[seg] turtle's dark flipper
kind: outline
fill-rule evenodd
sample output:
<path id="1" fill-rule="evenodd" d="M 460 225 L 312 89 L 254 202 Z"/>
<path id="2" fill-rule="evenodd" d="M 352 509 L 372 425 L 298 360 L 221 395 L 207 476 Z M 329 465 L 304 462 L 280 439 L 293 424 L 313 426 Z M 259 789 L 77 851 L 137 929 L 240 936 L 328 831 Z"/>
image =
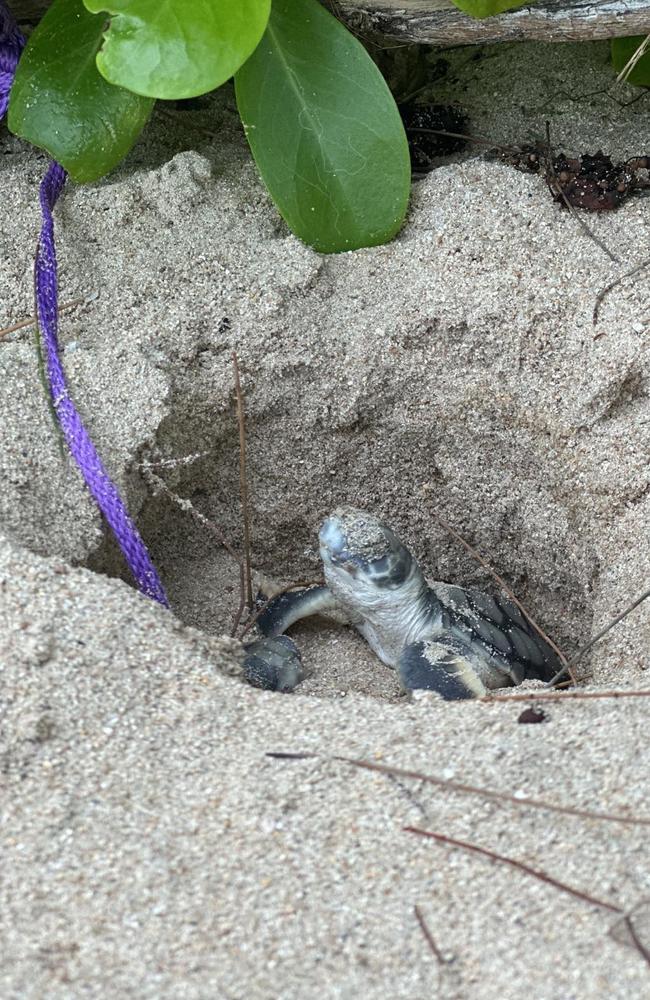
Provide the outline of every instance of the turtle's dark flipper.
<path id="1" fill-rule="evenodd" d="M 437 691 L 445 700 L 456 700 L 469 699 L 487 694 L 487 689 L 473 665 L 470 646 L 453 637 L 444 634 L 437 639 L 421 641 L 406 646 L 401 652 L 398 664 L 398 670 L 402 686 L 409 692 L 418 689 Z"/>
<path id="2" fill-rule="evenodd" d="M 513 602 L 503 597 L 492 597 L 478 591 L 445 586 L 445 593 L 451 599 L 446 607 L 448 618 L 446 630 L 463 640 L 467 639 L 474 647 L 475 653 L 482 649 L 482 657 L 490 662 L 495 671 L 495 683 L 485 676 L 487 687 L 498 687 L 511 681 L 500 681 L 500 674 L 507 673 L 515 685 L 527 679 L 550 680 L 562 666 L 557 654 L 533 628 Z M 439 592 L 440 586 L 434 585 L 432 589 Z"/>
<path id="3" fill-rule="evenodd" d="M 305 676 L 299 651 L 291 639 L 285 635 L 272 638 L 264 638 L 245 645 L 244 676 L 246 681 L 253 686 L 267 690 L 286 692 L 292 691 Z"/>
<path id="4" fill-rule="evenodd" d="M 264 636 L 279 636 L 296 621 L 314 614 L 325 614 L 336 611 L 338 605 L 330 590 L 325 586 L 314 586 L 283 593 L 272 599 L 256 620 L 257 627 Z"/>
<path id="5" fill-rule="evenodd" d="M 313 586 L 280 594 L 269 602 L 256 620 L 256 625 L 264 637 L 245 646 L 244 676 L 248 683 L 256 687 L 276 691 L 292 691 L 305 676 L 299 651 L 294 642 L 282 633 L 294 623 L 302 618 L 315 614 L 335 615 L 339 607 L 329 589 L 324 586 Z"/>

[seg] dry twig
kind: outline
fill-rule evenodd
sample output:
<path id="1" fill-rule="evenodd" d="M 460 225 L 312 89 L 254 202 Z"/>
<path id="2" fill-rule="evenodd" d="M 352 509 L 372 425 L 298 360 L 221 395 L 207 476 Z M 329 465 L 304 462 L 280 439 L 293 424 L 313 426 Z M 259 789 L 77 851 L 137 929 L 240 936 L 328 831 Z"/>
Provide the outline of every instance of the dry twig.
<path id="1" fill-rule="evenodd" d="M 29 327 L 37 323 L 37 317 L 34 315 L 4 328 L 0 329 L 0 338 L 24 328 Z M 59 314 L 75 307 L 89 303 L 95 296 L 94 292 L 93 294 L 64 303 L 57 309 Z"/>
<path id="2" fill-rule="evenodd" d="M 625 914 L 623 920 L 634 946 L 644 959 L 650 967 L 650 952 L 637 933 L 631 918 L 630 914 Z"/>
<path id="3" fill-rule="evenodd" d="M 500 702 L 543 701 L 585 700 L 598 699 L 610 699 L 636 697 L 650 697 L 650 689 L 645 690 L 613 690 L 590 692 L 581 691 L 549 692 L 532 692 L 508 695 L 489 695 L 483 696 L 478 699 L 483 702 L 493 703 Z"/>
<path id="4" fill-rule="evenodd" d="M 614 822 L 630 825 L 639 825 L 650 826 L 650 818 L 638 818 L 617 814 L 605 813 L 568 806 L 557 805 L 533 798 L 516 796 L 509 793 L 496 791 L 480 787 L 427 775 L 419 772 L 336 755 L 333 760 L 342 761 L 358 768 L 393 776 L 417 780 L 458 793 L 475 795 L 521 807 L 535 808 L 597 821 Z"/>
<path id="5" fill-rule="evenodd" d="M 562 882 L 543 871 L 532 867 L 522 862 L 471 843 L 453 838 L 437 832 L 424 830 L 420 828 L 407 826 L 404 831 L 424 837 L 486 857 L 491 860 L 501 862 L 527 874 L 542 882 L 592 905 L 620 914 L 624 912 L 620 907 L 608 901 L 599 899 L 581 890 Z"/>
<path id="6" fill-rule="evenodd" d="M 140 463 L 139 467 L 147 484 L 152 492 L 162 491 L 183 511 L 190 514 L 198 523 L 207 528 L 238 565 L 240 580 L 240 596 L 239 605 L 234 617 L 231 635 L 235 636 L 245 605 L 245 574 L 243 560 L 229 542 L 221 528 L 199 511 L 188 498 L 181 497 L 169 488 L 162 478 L 152 471 L 157 467 L 167 467 L 179 464 L 188 464 L 207 453 L 201 453 L 178 460 L 145 461 Z"/>
<path id="7" fill-rule="evenodd" d="M 633 70 L 641 58 L 644 56 L 650 45 L 650 34 L 643 39 L 643 40 L 619 73 L 615 81 L 619 83 L 627 80 Z"/>
<path id="8" fill-rule="evenodd" d="M 575 807 L 558 805 L 529 797 L 520 797 L 504 792 L 499 792 L 481 787 L 435 777 L 414 771 L 338 755 L 328 758 L 313 752 L 296 752 L 278 751 L 265 753 L 267 757 L 284 760 L 309 760 L 318 759 L 331 760 L 346 763 L 358 768 L 382 774 L 395 778 L 404 778 L 418 780 L 453 792 L 475 795 L 521 807 L 535 808 L 585 819 L 634 825 L 650 826 L 650 818 L 637 818 L 619 814 L 605 813 L 582 809 Z"/>
<path id="9" fill-rule="evenodd" d="M 604 299 L 615 287 L 626 279 L 635 275 L 650 265 L 650 258 L 630 270 L 620 275 L 599 291 L 597 295 L 592 316 L 592 326 L 596 325 L 600 308 Z"/>
<path id="10" fill-rule="evenodd" d="M 565 883 L 543 871 L 525 863 L 470 842 L 457 839 L 438 832 L 405 825 L 404 831 L 473 853 L 514 868 L 562 892 L 620 916 L 626 928 L 631 942 L 644 960 L 650 966 L 650 951 L 640 938 L 633 924 L 630 913 L 610 901 L 601 899 Z M 650 824 L 650 820 L 630 818 L 608 814 L 593 813 L 568 807 L 555 806 L 533 799 L 518 799 L 513 796 L 431 777 L 418 773 L 345 757 L 337 756 L 332 759 L 395 777 L 410 777 L 457 791 L 480 794 L 486 797 L 500 799 L 519 805 L 531 806 L 574 815 L 580 818 L 600 819 L 626 823 Z M 445 960 L 417 904 L 414 912 L 427 943 L 439 963 L 444 964 Z M 319 759 L 321 755 L 311 752 L 278 752 L 267 752 L 265 756 L 282 760 L 305 760 Z M 637 693 L 650 695 L 650 691 Z"/>
<path id="11" fill-rule="evenodd" d="M 636 599 L 621 613 L 612 620 L 583 646 L 546 685 L 552 687 L 568 672 L 573 680 L 572 668 L 582 657 L 614 627 L 624 619 L 638 606 L 650 596 L 650 588 L 645 591 Z"/>
<path id="12" fill-rule="evenodd" d="M 441 966 L 447 963 L 435 940 L 431 931 L 426 922 L 422 912 L 419 906 L 415 904 L 413 910 L 423 935 L 432 953 Z"/>
<path id="13" fill-rule="evenodd" d="M 250 612 L 253 608 L 253 600 L 251 566 L 250 531 L 246 461 L 246 445 L 244 399 L 241 384 L 239 367 L 236 352 L 232 351 L 232 357 L 235 380 L 235 386 L 239 432 L 240 466 L 240 490 L 243 525 L 244 561 L 246 592 L 246 599 Z"/>
<path id="14" fill-rule="evenodd" d="M 297 760 L 318 759 L 319 755 L 317 753 L 309 752 L 300 752 L 276 751 L 270 751 L 265 753 L 265 756 L 270 758 L 282 760 Z"/>
<path id="15" fill-rule="evenodd" d="M 217 539 L 222 546 L 237 563 L 241 563 L 241 558 L 229 542 L 221 528 L 198 510 L 188 498 L 181 497 L 170 489 L 161 477 L 155 474 L 152 470 L 158 465 L 163 466 L 169 463 L 144 461 L 139 466 L 148 485 L 152 491 L 161 491 L 171 498 L 178 507 L 189 514 L 199 523 L 210 531 Z"/>

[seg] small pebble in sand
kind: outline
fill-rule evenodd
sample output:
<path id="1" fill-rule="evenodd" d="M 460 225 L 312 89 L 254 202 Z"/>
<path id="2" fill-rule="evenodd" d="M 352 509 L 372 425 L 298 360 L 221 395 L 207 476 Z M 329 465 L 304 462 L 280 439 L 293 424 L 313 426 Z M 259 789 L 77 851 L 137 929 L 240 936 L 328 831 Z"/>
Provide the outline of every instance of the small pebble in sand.
<path id="1" fill-rule="evenodd" d="M 518 723 L 523 724 L 541 723 L 547 719 L 546 713 L 542 709 L 534 707 L 529 707 L 521 712 L 517 719 Z"/>

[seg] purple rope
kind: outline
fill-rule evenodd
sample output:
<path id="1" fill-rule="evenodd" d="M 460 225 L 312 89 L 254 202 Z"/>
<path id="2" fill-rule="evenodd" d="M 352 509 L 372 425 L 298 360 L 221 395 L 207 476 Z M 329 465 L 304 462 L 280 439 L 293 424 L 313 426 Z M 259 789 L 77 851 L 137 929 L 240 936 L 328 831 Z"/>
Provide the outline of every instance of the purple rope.
<path id="1" fill-rule="evenodd" d="M 58 337 L 58 281 L 52 210 L 65 184 L 66 172 L 58 163 L 51 162 L 40 186 L 40 200 L 42 212 L 42 226 L 38 244 L 34 272 L 37 312 L 45 353 L 48 382 L 54 409 L 71 453 L 84 477 L 88 488 L 113 532 L 140 590 L 146 595 L 166 606 L 168 602 L 161 582 L 139 533 L 128 513 L 116 485 L 112 482 L 70 397 L 60 355 Z M 6 109 L 13 76 L 23 42 L 9 11 L 0 0 L 0 108 Z"/>
<path id="2" fill-rule="evenodd" d="M 8 104 L 10 91 L 19 57 L 25 42 L 24 38 L 19 30 L 13 17 L 4 4 L 0 2 L 0 120 L 4 117 Z"/>

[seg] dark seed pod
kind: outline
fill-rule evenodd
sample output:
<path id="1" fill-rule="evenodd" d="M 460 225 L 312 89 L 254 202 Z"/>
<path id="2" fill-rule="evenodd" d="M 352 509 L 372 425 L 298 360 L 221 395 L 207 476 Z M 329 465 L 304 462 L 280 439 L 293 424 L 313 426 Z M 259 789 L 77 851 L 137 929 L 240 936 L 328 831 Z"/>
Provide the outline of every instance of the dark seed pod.
<path id="1" fill-rule="evenodd" d="M 547 717 L 545 712 L 539 708 L 531 706 L 520 713 L 517 721 L 521 724 L 530 724 L 543 722 Z"/>

